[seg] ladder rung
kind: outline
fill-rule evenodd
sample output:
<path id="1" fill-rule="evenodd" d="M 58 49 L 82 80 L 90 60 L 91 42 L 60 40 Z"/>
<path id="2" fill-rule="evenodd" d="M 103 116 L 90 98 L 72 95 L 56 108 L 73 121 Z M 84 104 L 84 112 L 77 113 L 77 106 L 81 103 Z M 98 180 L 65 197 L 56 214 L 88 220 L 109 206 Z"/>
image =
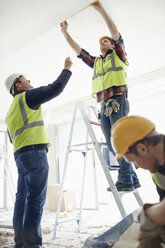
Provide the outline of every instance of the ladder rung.
<path id="1" fill-rule="evenodd" d="M 89 144 L 90 145 L 91 144 L 95 144 L 93 142 L 90 142 L 86 143 L 82 143 L 68 146 L 71 147 L 73 147 L 86 145 Z M 100 146 L 105 145 L 105 146 L 108 145 L 104 142 L 98 142 L 97 140 L 97 142 Z"/>
<path id="2" fill-rule="evenodd" d="M 74 149 L 70 149 L 70 152 L 73 152 L 71 151 L 76 152 L 80 152 L 87 153 L 87 150 L 82 150 Z M 88 150 L 89 150 L 89 149 L 88 148 Z"/>
<path id="3" fill-rule="evenodd" d="M 103 145 L 107 146 L 107 143 L 103 142 L 96 142 L 101 146 Z"/>
<path id="4" fill-rule="evenodd" d="M 5 176 L 4 177 L 0 177 L 0 180 L 8 178 Z"/>
<path id="5" fill-rule="evenodd" d="M 90 121 L 90 124 L 96 125 L 100 126 L 100 123 L 92 121 Z"/>
<path id="6" fill-rule="evenodd" d="M 8 229 L 13 229 L 13 226 L 11 225 L 5 225 L 1 224 L 0 227 L 1 228 L 2 228 L 5 229 L 3 228 Z"/>
<path id="7" fill-rule="evenodd" d="M 69 146 L 71 147 L 81 146 L 89 144 L 93 144 L 93 142 L 89 142 L 87 143 L 83 143 L 72 145 Z"/>
<path id="8" fill-rule="evenodd" d="M 69 217 L 64 219 L 60 219 L 58 222 L 58 224 L 60 224 L 66 222 L 75 221 L 73 220 L 77 221 L 81 219 L 80 218 L 79 216 L 74 216 L 76 217 Z"/>

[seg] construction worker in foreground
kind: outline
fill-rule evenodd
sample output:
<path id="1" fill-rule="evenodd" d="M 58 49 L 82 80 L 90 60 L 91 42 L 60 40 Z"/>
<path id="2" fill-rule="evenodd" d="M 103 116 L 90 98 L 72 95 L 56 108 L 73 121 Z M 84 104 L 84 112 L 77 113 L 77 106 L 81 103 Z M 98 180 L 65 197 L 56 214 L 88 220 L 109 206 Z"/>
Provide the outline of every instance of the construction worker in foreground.
<path id="1" fill-rule="evenodd" d="M 101 125 L 102 130 L 106 140 L 107 145 L 110 151 L 115 155 L 115 154 L 110 141 L 111 133 L 111 128 L 114 123 L 123 116 L 128 115 L 129 111 L 129 103 L 127 97 L 127 79 L 126 74 L 128 65 L 127 56 L 124 44 L 123 39 L 117 28 L 115 24 L 111 18 L 103 7 L 100 1 L 96 1 L 91 4 L 101 15 L 105 21 L 108 27 L 112 37 L 104 36 L 99 39 L 100 48 L 102 55 L 98 57 L 92 56 L 86 51 L 79 46 L 72 38 L 68 32 L 68 23 L 65 21 L 61 23 L 61 30 L 66 40 L 74 51 L 75 51 L 78 57 L 82 59 L 89 67 L 93 68 L 92 85 L 92 96 L 96 98 L 101 105 L 100 117 Z M 131 191 L 141 186 L 140 185 L 138 178 L 131 164 L 126 162 L 122 158 L 118 160 L 120 167 L 117 180 L 116 185 L 118 191 Z M 84 39 L 89 38 L 89 34 L 84 34 Z M 111 191 L 110 186 L 106 190 Z"/>
<path id="2" fill-rule="evenodd" d="M 126 116 L 117 121 L 113 126 L 111 130 L 112 134 L 112 141 L 114 148 L 116 152 L 116 159 L 123 157 L 125 161 L 134 163 L 136 169 L 141 168 L 148 170 L 151 172 L 153 180 L 157 188 L 158 193 L 160 198 L 160 203 L 154 204 L 144 204 L 143 209 L 139 217 L 140 221 L 139 248 L 157 248 L 161 247 L 161 241 L 165 241 L 165 231 L 164 227 L 165 223 L 165 161 L 165 136 L 157 132 L 155 128 L 155 124 L 146 118 L 141 116 Z"/>
<path id="3" fill-rule="evenodd" d="M 18 177 L 17 190 L 14 211 L 13 221 L 15 248 L 38 248 L 42 246 L 41 221 L 44 203 L 46 199 L 47 183 L 49 167 L 47 159 L 48 146 L 50 145 L 49 138 L 44 124 L 41 106 L 41 104 L 45 103 L 58 96 L 62 92 L 69 80 L 72 74 L 70 70 L 72 62 L 68 57 L 64 64 L 64 68 L 58 78 L 51 84 L 37 88 L 33 88 L 28 80 L 22 74 L 18 73 L 11 74 L 5 81 L 5 85 L 10 94 L 14 97 L 11 105 L 6 117 L 8 132 L 10 139 L 14 147 L 14 156 L 18 172 Z"/>

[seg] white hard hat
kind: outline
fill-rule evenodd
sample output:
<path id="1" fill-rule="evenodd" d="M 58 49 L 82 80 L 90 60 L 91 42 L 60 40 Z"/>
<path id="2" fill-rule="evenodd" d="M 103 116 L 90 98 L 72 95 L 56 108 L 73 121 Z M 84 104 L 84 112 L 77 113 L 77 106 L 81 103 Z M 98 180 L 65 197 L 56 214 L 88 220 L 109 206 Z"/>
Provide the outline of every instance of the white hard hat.
<path id="1" fill-rule="evenodd" d="M 6 78 L 5 82 L 4 83 L 6 87 L 6 88 L 10 94 L 10 90 L 15 80 L 15 79 L 19 78 L 22 74 L 18 73 L 14 73 L 12 74 Z"/>

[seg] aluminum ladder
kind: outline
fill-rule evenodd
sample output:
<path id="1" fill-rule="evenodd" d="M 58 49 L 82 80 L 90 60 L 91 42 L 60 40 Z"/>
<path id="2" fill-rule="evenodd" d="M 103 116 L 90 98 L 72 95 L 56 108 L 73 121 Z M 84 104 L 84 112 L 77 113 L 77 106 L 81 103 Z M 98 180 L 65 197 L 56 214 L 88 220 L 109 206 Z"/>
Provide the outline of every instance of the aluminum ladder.
<path id="1" fill-rule="evenodd" d="M 73 221 L 77 221 L 78 227 L 78 231 L 81 232 L 82 215 L 84 188 L 85 174 L 86 168 L 87 154 L 90 148 L 88 147 L 92 144 L 100 162 L 105 175 L 119 210 L 122 217 L 124 219 L 127 215 L 122 202 L 122 195 L 125 193 L 119 193 L 117 190 L 112 178 L 111 173 L 109 170 L 101 149 L 102 143 L 97 141 L 96 136 L 92 127 L 92 124 L 99 125 L 100 127 L 97 110 L 96 110 L 95 106 L 91 106 L 80 102 L 76 104 L 71 124 L 69 138 L 65 158 L 64 167 L 62 179 L 58 201 L 55 221 L 54 228 L 54 233 L 53 238 L 56 238 L 57 230 L 59 224 L 66 222 Z M 68 162 L 70 152 L 74 151 L 83 153 L 84 159 L 84 165 L 82 179 L 81 193 L 79 213 L 76 217 L 64 220 L 59 220 L 59 216 L 61 207 L 64 185 L 64 181 L 65 179 Z M 72 145 L 72 140 L 74 128 L 76 120 L 76 116 L 78 111 L 79 111 L 83 121 L 84 121 L 87 132 L 86 137 L 86 141 L 84 144 L 80 144 Z M 139 206 L 143 206 L 143 202 L 137 190 L 136 189 L 130 193 L 133 193 L 137 201 Z M 95 116 L 96 122 L 90 120 L 92 114 Z M 84 145 L 86 149 L 76 149 L 76 147 L 80 147 Z M 91 142 L 88 142 L 90 138 Z"/>

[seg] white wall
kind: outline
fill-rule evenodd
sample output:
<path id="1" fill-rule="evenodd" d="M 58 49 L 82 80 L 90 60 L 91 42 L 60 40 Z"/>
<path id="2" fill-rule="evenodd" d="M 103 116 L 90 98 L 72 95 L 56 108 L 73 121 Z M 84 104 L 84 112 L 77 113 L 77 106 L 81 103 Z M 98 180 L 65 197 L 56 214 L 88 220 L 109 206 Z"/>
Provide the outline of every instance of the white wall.
<path id="1" fill-rule="evenodd" d="M 130 108 L 130 114 L 134 114 L 143 115 L 148 118 L 156 124 L 156 127 L 159 132 L 165 133 L 165 129 L 164 122 L 165 121 L 164 116 L 165 96 L 165 67 L 164 67 L 160 69 L 144 75 L 135 78 L 129 82 L 129 92 Z"/>

